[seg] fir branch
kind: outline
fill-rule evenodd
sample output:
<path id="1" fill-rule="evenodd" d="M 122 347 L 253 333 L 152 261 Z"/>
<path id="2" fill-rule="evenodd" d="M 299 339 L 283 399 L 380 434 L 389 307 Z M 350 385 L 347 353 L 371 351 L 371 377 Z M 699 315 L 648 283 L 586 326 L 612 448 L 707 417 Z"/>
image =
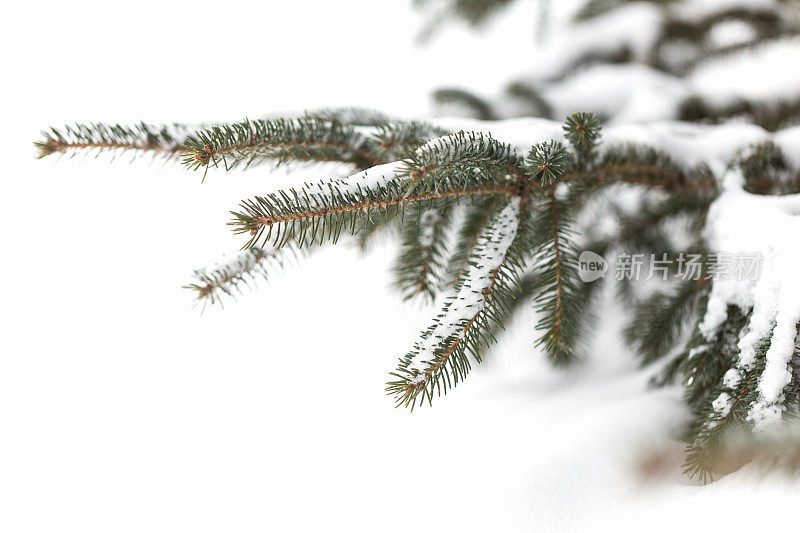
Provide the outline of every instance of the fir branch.
<path id="1" fill-rule="evenodd" d="M 683 193 L 699 191 L 715 191 L 717 186 L 716 181 L 706 168 L 698 168 L 687 172 L 668 155 L 651 147 L 631 145 L 609 148 L 602 155 L 596 165 L 587 170 L 577 171 L 566 176 L 570 181 L 586 181 L 604 183 L 628 183 L 663 189 L 670 192 Z"/>
<path id="2" fill-rule="evenodd" d="M 179 124 L 163 125 L 151 125 L 143 122 L 132 126 L 115 124 L 82 124 L 68 125 L 59 130 L 55 128 L 42 132 L 43 139 L 34 143 L 39 151 L 38 157 L 42 158 L 52 154 L 75 154 L 80 152 L 129 151 L 141 153 L 152 153 L 158 156 L 169 158 L 177 157 L 187 151 L 186 143 L 195 141 L 196 137 L 193 132 L 202 126 L 191 126 Z"/>
<path id="3" fill-rule="evenodd" d="M 268 160 L 280 163 L 288 161 L 337 161 L 351 163 L 360 168 L 367 168 L 380 163 L 371 152 L 369 138 L 352 126 L 314 118 L 297 118 L 299 119 L 248 120 L 238 123 L 217 126 L 198 132 L 197 139 L 187 144 L 189 151 L 183 161 L 189 168 L 196 169 L 203 167 L 223 165 L 227 170 L 243 164 L 247 166 Z"/>
<path id="4" fill-rule="evenodd" d="M 724 435 L 746 424 L 747 413 L 751 405 L 756 401 L 758 395 L 757 384 L 764 369 L 766 360 L 765 355 L 771 343 L 771 335 L 763 339 L 755 347 L 755 362 L 748 368 L 738 367 L 729 369 L 716 389 L 710 396 L 710 402 L 704 409 L 695 425 L 694 436 L 686 451 L 686 460 L 683 472 L 693 478 L 697 477 L 703 482 L 712 481 L 717 476 L 727 472 L 718 472 L 713 469 L 715 455 Z"/>
<path id="5" fill-rule="evenodd" d="M 623 5 L 635 1 L 646 1 L 655 4 L 668 4 L 679 0 L 587 0 L 575 14 L 573 18 L 576 22 L 581 22 L 595 18 Z"/>
<path id="6" fill-rule="evenodd" d="M 595 155 L 595 149 L 598 143 L 602 129 L 599 118 L 592 113 L 579 112 L 574 113 L 567 117 L 566 123 L 563 127 L 566 138 L 571 144 L 578 156 L 577 161 L 578 168 L 586 168 L 593 162 Z"/>
<path id="7" fill-rule="evenodd" d="M 448 278 L 451 285 L 457 283 L 459 276 L 466 266 L 474 248 L 486 226 L 496 214 L 498 207 L 497 197 L 488 197 L 488 198 L 469 208 L 457 234 L 452 255 L 448 262 L 449 266 Z"/>
<path id="8" fill-rule="evenodd" d="M 391 124 L 380 126 L 374 136 L 374 154 L 382 161 L 391 161 L 413 157 L 413 151 L 429 139 L 447 135 L 446 131 L 424 122 L 414 121 L 396 121 Z"/>
<path id="9" fill-rule="evenodd" d="M 451 209 L 447 208 L 441 212 L 434 209 L 424 210 L 418 209 L 405 217 L 412 219 L 404 224 L 403 231 L 401 252 L 395 267 L 396 283 L 406 300 L 422 294 L 433 301 L 442 284 L 442 272 L 445 261 L 446 232 L 451 218 Z"/>
<path id="10" fill-rule="evenodd" d="M 738 352 L 737 344 L 742 333 L 748 322 L 749 315 L 743 312 L 736 306 L 728 306 L 725 320 L 713 334 L 709 340 L 699 327 L 705 316 L 710 286 L 705 283 L 697 310 L 694 330 L 681 355 L 680 372 L 683 378 L 684 396 L 687 403 L 694 412 L 700 413 L 713 398 L 709 399 L 727 371 L 735 362 Z"/>
<path id="11" fill-rule="evenodd" d="M 786 320 L 782 317 L 776 317 L 770 336 L 771 345 L 765 356 L 764 367 L 759 378 L 756 397 L 747 414 L 747 420 L 752 423 L 754 430 L 760 432 L 777 428 L 784 422 L 785 415 L 789 407 L 798 401 L 797 392 L 798 383 L 791 383 L 795 373 L 798 339 L 798 328 L 799 324 L 796 318 Z M 785 340 L 791 341 L 787 346 Z M 787 398 L 790 403 L 786 403 Z"/>
<path id="12" fill-rule="evenodd" d="M 571 157 L 561 142 L 553 141 L 548 141 L 534 146 L 531 150 L 527 158 L 527 164 L 526 169 L 531 178 L 542 186 L 549 185 L 553 183 L 564 174 L 571 163 Z"/>
<path id="13" fill-rule="evenodd" d="M 654 45 L 650 53 L 650 62 L 658 68 L 672 72 L 680 76 L 686 75 L 700 64 L 729 55 L 744 49 L 750 49 L 783 37 L 795 35 L 800 31 L 800 27 L 788 17 L 784 16 L 774 9 L 764 9 L 759 7 L 735 6 L 730 8 L 715 11 L 703 17 L 695 19 L 671 18 L 665 21 L 661 35 Z M 733 44 L 719 47 L 708 46 L 707 35 L 720 24 L 733 21 L 740 22 L 748 26 L 753 32 L 753 37 Z M 678 56 L 671 52 L 676 45 L 690 46 L 697 51 L 693 54 Z"/>
<path id="14" fill-rule="evenodd" d="M 794 352 L 789 364 L 789 368 L 792 376 L 789 384 L 783 391 L 787 418 L 792 418 L 796 420 L 800 420 L 800 330 L 795 343 Z M 800 324 L 797 326 L 800 328 Z"/>
<path id="15" fill-rule="evenodd" d="M 498 141 L 483 133 L 467 132 L 462 131 L 428 141 L 415 151 L 411 158 L 420 176 L 427 173 L 435 174 L 454 173 L 468 180 L 468 174 L 493 176 L 510 180 L 516 179 L 522 184 L 528 181 L 523 162 L 510 145 Z"/>
<path id="16" fill-rule="evenodd" d="M 543 187 L 542 200 L 534 226 L 536 231 L 535 242 L 539 243 L 534 254 L 535 263 L 542 271 L 547 281 L 535 302 L 536 309 L 543 315 L 535 329 L 543 333 L 537 343 L 545 352 L 553 364 L 560 366 L 569 364 L 577 360 L 574 349 L 579 335 L 577 320 L 581 312 L 577 275 L 577 254 L 574 247 L 573 230 L 573 207 L 570 201 L 557 197 L 555 181 L 565 178 L 565 173 L 572 163 L 570 155 L 560 142 L 551 141 L 535 145 L 526 158 L 528 175 Z"/>
<path id="17" fill-rule="evenodd" d="M 484 99 L 472 93 L 462 89 L 454 88 L 442 88 L 435 91 L 432 96 L 434 103 L 438 106 L 446 106 L 464 110 L 468 116 L 482 120 L 494 120 L 498 119 L 490 104 Z"/>
<path id="18" fill-rule="evenodd" d="M 549 77 L 548 81 L 554 82 L 568 79 L 572 76 L 596 65 L 611 64 L 623 64 L 637 61 L 636 53 L 629 43 L 617 43 L 611 42 L 604 46 L 584 51 L 566 64 L 562 68 L 557 74 Z"/>
<path id="19" fill-rule="evenodd" d="M 244 287 L 254 287 L 256 282 L 259 278 L 267 279 L 270 273 L 283 267 L 287 261 L 297 257 L 297 249 L 291 246 L 287 246 L 281 249 L 266 250 L 258 248 L 250 248 L 241 252 L 231 261 L 208 268 L 196 269 L 193 274 L 195 281 L 183 288 L 194 290 L 198 302 L 202 302 L 204 308 L 209 304 L 223 303 L 223 295 L 234 298 L 237 294 L 241 294 Z"/>
<path id="20" fill-rule="evenodd" d="M 451 8 L 455 14 L 468 22 L 469 24 L 477 26 L 483 23 L 490 17 L 505 6 L 510 4 L 514 0 L 450 0 Z"/>
<path id="21" fill-rule="evenodd" d="M 498 299 L 498 308 L 504 309 L 505 317 L 502 322 L 489 322 L 486 337 L 490 339 L 497 339 L 511 322 L 516 314 L 535 298 L 541 291 L 547 280 L 543 273 L 537 270 L 531 270 L 520 276 L 518 280 L 511 282 L 509 291 L 498 291 L 496 295 Z M 479 361 L 485 361 L 492 344 L 484 343 L 477 346 L 474 358 Z"/>
<path id="22" fill-rule="evenodd" d="M 356 223 L 357 231 L 355 238 L 356 246 L 362 251 L 367 250 L 370 245 L 379 235 L 388 234 L 393 238 L 397 236 L 401 227 L 400 220 L 397 216 L 399 211 L 396 206 L 389 208 L 385 211 L 377 216 L 373 213 L 371 217 L 369 212 Z"/>
<path id="23" fill-rule="evenodd" d="M 713 472 L 731 472 L 746 464 L 752 464 L 756 472 L 763 474 L 778 472 L 795 479 L 800 473 L 800 426 L 794 421 L 778 432 L 762 433 L 754 433 L 742 431 L 731 432 L 724 441 L 715 447 L 713 455 L 708 458 L 708 471 Z"/>
<path id="24" fill-rule="evenodd" d="M 504 195 L 515 192 L 517 188 L 514 182 L 498 182 L 478 173 L 443 173 L 419 183 L 410 191 L 406 178 L 414 175 L 407 160 L 371 168 L 351 178 L 362 178 L 349 181 L 335 180 L 271 194 L 242 202 L 240 212 L 234 212 L 234 233 L 248 233 L 251 237 L 246 246 L 260 246 L 272 239 L 277 248 L 290 239 L 296 240 L 301 246 L 329 240 L 335 242 L 343 230 L 347 229 L 353 235 L 359 232 L 359 221 L 366 217 L 394 216 L 412 205 L 422 205 L 429 209 L 435 206 L 440 209 L 461 198 L 472 199 L 489 195 Z"/>
<path id="25" fill-rule="evenodd" d="M 535 263 L 546 274 L 547 282 L 535 303 L 537 309 L 542 315 L 535 329 L 542 332 L 536 345 L 543 348 L 550 361 L 557 366 L 565 366 L 576 362 L 578 358 L 574 348 L 581 333 L 578 322 L 581 311 L 581 300 L 578 293 L 577 258 L 573 236 L 573 221 L 569 204 L 557 197 L 555 187 L 551 184 L 546 192 L 545 202 L 541 207 L 534 225 L 538 233 L 535 241 L 544 243 L 537 248 L 534 258 Z"/>
<path id="26" fill-rule="evenodd" d="M 516 100 L 524 103 L 526 107 L 525 112 L 525 116 L 537 116 L 547 118 L 553 117 L 554 112 L 551 105 L 547 101 L 540 91 L 535 88 L 532 84 L 522 81 L 511 82 L 506 88 L 505 92 L 508 96 Z"/>
<path id="27" fill-rule="evenodd" d="M 697 96 L 690 96 L 681 103 L 677 113 L 679 120 L 688 121 L 699 121 L 717 124 L 737 118 L 744 119 L 769 131 L 775 131 L 791 125 L 800 124 L 800 98 L 793 98 L 775 101 L 760 101 L 741 99 L 728 103 L 722 106 L 714 105 Z"/>
<path id="28" fill-rule="evenodd" d="M 780 40 L 797 36 L 799 28 L 793 27 L 776 28 L 774 32 L 764 33 L 746 41 L 717 48 L 698 47 L 698 53 L 689 58 L 669 66 L 670 71 L 681 76 L 686 76 L 708 64 L 714 63 L 726 58 L 734 56 L 740 52 L 766 46 Z M 659 62 L 657 66 L 661 66 L 665 63 Z"/>
<path id="29" fill-rule="evenodd" d="M 642 365 L 651 364 L 667 354 L 681 337 L 707 279 L 702 278 L 698 280 L 690 279 L 682 282 L 670 294 L 656 293 L 646 300 L 637 305 L 633 313 L 633 319 L 623 332 L 627 342 L 640 356 Z"/>
<path id="30" fill-rule="evenodd" d="M 352 235 L 359 231 L 358 221 L 373 216 L 394 216 L 413 204 L 442 209 L 451 202 L 467 196 L 472 202 L 483 196 L 527 193 L 529 182 L 521 161 L 510 146 L 478 133 L 461 132 L 429 141 L 415 150 L 408 160 L 373 167 L 344 181 L 336 180 L 284 191 L 241 202 L 242 211 L 232 213 L 235 218 L 232 224 L 236 233 L 249 233 L 251 238 L 246 246 L 257 246 L 273 238 L 276 246 L 290 238 L 309 245 L 327 238 L 335 242 L 343 229 L 348 228 Z"/>
<path id="31" fill-rule="evenodd" d="M 471 368 L 469 354 L 480 363 L 481 345 L 487 345 L 494 341 L 491 332 L 492 323 L 502 324 L 508 311 L 503 304 L 522 265 L 521 260 L 525 253 L 530 232 L 522 197 L 514 196 L 482 234 L 469 265 L 460 278 L 455 295 L 449 298 L 432 326 L 426 330 L 410 352 L 400 359 L 399 365 L 391 375 L 397 379 L 387 384 L 387 392 L 395 397 L 398 406 L 414 407 L 417 403 L 432 402 L 434 394 L 441 395 L 464 379 Z"/>
<path id="32" fill-rule="evenodd" d="M 741 170 L 745 181 L 744 189 L 755 194 L 792 194 L 800 192 L 800 181 L 790 171 L 790 166 L 781 148 L 771 140 L 748 147 L 736 157 L 735 163 Z"/>

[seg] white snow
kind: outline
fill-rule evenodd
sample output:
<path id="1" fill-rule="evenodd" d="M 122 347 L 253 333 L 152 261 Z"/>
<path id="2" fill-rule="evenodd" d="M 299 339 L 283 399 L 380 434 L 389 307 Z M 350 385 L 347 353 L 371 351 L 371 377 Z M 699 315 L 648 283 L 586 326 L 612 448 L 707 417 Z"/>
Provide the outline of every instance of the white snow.
<path id="1" fill-rule="evenodd" d="M 735 368 L 730 368 L 723 377 L 723 384 L 725 388 L 733 389 L 738 385 L 741 379 L 741 374 L 739 370 Z"/>
<path id="2" fill-rule="evenodd" d="M 695 357 L 700 354 L 704 353 L 708 350 L 709 346 L 707 345 L 700 345 L 689 350 L 688 357 L 687 355 L 688 359 L 691 359 Z"/>
<path id="3" fill-rule="evenodd" d="M 424 248 L 428 248 L 433 245 L 436 233 L 436 224 L 438 224 L 442 217 L 436 210 L 431 209 L 431 210 L 426 211 L 420 216 L 419 225 L 420 229 L 419 244 Z"/>
<path id="4" fill-rule="evenodd" d="M 372 167 L 363 171 L 358 172 L 343 179 L 334 181 L 337 189 L 341 192 L 355 192 L 365 189 L 370 189 L 385 185 L 392 180 L 396 178 L 399 173 L 406 169 L 406 163 L 401 160 Z"/>
<path id="5" fill-rule="evenodd" d="M 511 119 L 493 122 L 461 117 L 442 117 L 431 120 L 434 124 L 450 131 L 474 131 L 489 134 L 495 139 L 512 145 L 520 155 L 526 155 L 533 145 L 550 140 L 564 140 L 563 123 L 540 118 L 525 118 Z"/>
<path id="6" fill-rule="evenodd" d="M 654 4 L 633 2 L 578 25 L 575 30 L 561 34 L 535 53 L 532 68 L 518 78 L 537 88 L 553 108 L 556 117 L 561 118 L 572 112 L 591 110 L 603 115 L 609 123 L 627 123 L 677 118 L 680 106 L 687 96 L 697 96 L 713 107 L 721 107 L 743 100 L 761 102 L 800 98 L 800 70 L 784 68 L 800 62 L 800 38 L 788 37 L 749 49 L 700 61 L 686 77 L 678 77 L 652 69 L 644 64 L 645 57 L 659 35 L 666 15 L 692 21 L 731 7 L 740 7 L 754 9 L 776 7 L 776 2 L 768 0 L 687 0 L 673 3 L 664 10 Z M 743 21 L 734 20 L 721 22 L 711 29 L 705 44 L 714 47 L 731 46 L 753 37 L 753 29 Z M 571 64 L 585 55 L 618 50 L 626 46 L 631 49 L 635 62 L 621 65 L 605 64 L 589 65 L 559 81 L 551 81 L 569 70 Z M 662 53 L 683 61 L 696 55 L 696 48 L 682 47 L 677 43 L 678 49 L 664 49 Z M 514 103 L 505 97 L 498 102 L 500 109 L 514 110 Z"/>
<path id="7" fill-rule="evenodd" d="M 602 117 L 608 117 L 608 124 L 621 124 L 674 118 L 679 105 L 691 92 L 684 81 L 642 64 L 601 64 L 584 70 L 559 82 L 545 85 L 541 92 L 553 109 L 555 116 L 560 117 L 579 111 L 591 111 Z"/>
<path id="8" fill-rule="evenodd" d="M 723 417 L 727 415 L 732 407 L 731 398 L 728 393 L 722 392 L 712 403 L 712 407 L 719 415 Z"/>
<path id="9" fill-rule="evenodd" d="M 713 107 L 722 107 L 744 100 L 767 102 L 778 99 L 793 100 L 800 97 L 800 70 L 786 69 L 785 65 L 800 64 L 800 38 L 786 38 L 771 44 L 702 62 L 685 78 L 677 77 L 642 64 L 601 64 L 590 66 L 559 81 L 549 82 L 542 80 L 540 72 L 522 77 L 537 88 L 552 107 L 555 116 L 560 118 L 577 111 L 593 111 L 604 117 L 609 124 L 620 124 L 677 118 L 681 104 L 690 96 L 697 96 Z M 773 75 L 780 70 L 781 76 Z"/>
<path id="10" fill-rule="evenodd" d="M 713 48 L 719 48 L 731 46 L 748 42 L 755 38 L 756 34 L 752 27 L 744 21 L 738 20 L 730 20 L 718 24 L 711 28 L 706 38 L 709 46 Z"/>
<path id="11" fill-rule="evenodd" d="M 800 95 L 800 69 L 786 67 L 800 64 L 800 38 L 787 38 L 767 45 L 737 53 L 728 58 L 718 59 L 697 68 L 687 80 L 694 92 L 717 105 L 726 105 L 741 98 L 759 101 L 773 101 L 777 99 L 797 99 Z"/>
<path id="12" fill-rule="evenodd" d="M 613 53 L 624 47 L 628 47 L 636 58 L 642 59 L 657 37 L 662 16 L 659 7 L 646 3 L 631 3 L 584 22 L 577 27 L 575 32 L 571 31 L 554 38 L 540 54 L 540 60 L 533 66 L 537 79 L 545 79 L 558 75 L 587 53 L 595 53 L 599 51 Z"/>
<path id="13" fill-rule="evenodd" d="M 492 285 L 495 272 L 502 264 L 518 232 L 521 199 L 514 196 L 495 218 L 490 226 L 483 232 L 475 249 L 475 255 L 480 257 L 470 265 L 460 291 L 449 299 L 449 305 L 437 319 L 437 323 L 433 330 L 420 340 L 415 347 L 415 353 L 408 367 L 418 373 L 414 382 L 419 383 L 424 379 L 424 374 L 435 355 L 435 350 L 443 340 L 462 331 L 464 323 L 477 315 L 483 308 L 486 302 L 484 291 Z"/>

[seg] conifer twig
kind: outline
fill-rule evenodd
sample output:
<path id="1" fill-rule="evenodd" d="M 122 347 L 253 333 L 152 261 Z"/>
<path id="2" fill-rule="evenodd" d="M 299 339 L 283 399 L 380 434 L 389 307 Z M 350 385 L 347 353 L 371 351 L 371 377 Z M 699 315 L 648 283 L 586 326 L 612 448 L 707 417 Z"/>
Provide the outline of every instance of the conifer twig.
<path id="1" fill-rule="evenodd" d="M 493 341 L 491 334 L 492 323 L 500 323 L 507 312 L 503 305 L 504 296 L 509 292 L 521 266 L 525 240 L 529 238 L 523 198 L 515 195 L 498 214 L 482 236 L 469 265 L 460 278 L 455 295 L 448 299 L 433 325 L 424 332 L 412 350 L 400 360 L 398 367 L 391 375 L 396 379 L 387 384 L 387 392 L 395 397 L 398 406 L 414 407 L 417 403 L 432 402 L 434 394 L 441 395 L 465 378 L 470 369 L 469 354 L 480 361 L 480 347 Z"/>
<path id="2" fill-rule="evenodd" d="M 272 271 L 282 268 L 286 263 L 297 257 L 297 250 L 290 245 L 283 248 L 269 250 L 258 248 L 249 248 L 239 253 L 231 260 L 213 267 L 195 270 L 193 275 L 195 282 L 183 287 L 195 291 L 198 302 L 202 302 L 204 308 L 208 304 L 212 305 L 218 303 L 222 305 L 223 295 L 233 298 L 242 291 L 243 287 L 253 287 L 258 278 L 267 278 Z"/>
<path id="3" fill-rule="evenodd" d="M 42 133 L 43 139 L 33 144 L 39 149 L 39 158 L 54 154 L 62 154 L 94 151 L 98 152 L 109 151 L 131 151 L 144 153 L 148 152 L 164 157 L 176 157 L 187 152 L 186 143 L 194 139 L 194 131 L 202 126 L 189 126 L 180 124 L 164 125 L 153 125 L 142 123 L 133 126 L 98 124 L 84 124 L 68 125 L 61 129 L 52 128 Z"/>
<path id="4" fill-rule="evenodd" d="M 441 285 L 442 271 L 444 267 L 445 257 L 446 232 L 450 222 L 452 211 L 451 207 L 441 211 L 435 209 L 419 210 L 405 216 L 417 218 L 417 223 L 407 223 L 403 226 L 402 247 L 395 269 L 397 284 L 405 299 L 409 299 L 417 295 L 423 295 L 433 301 Z"/>

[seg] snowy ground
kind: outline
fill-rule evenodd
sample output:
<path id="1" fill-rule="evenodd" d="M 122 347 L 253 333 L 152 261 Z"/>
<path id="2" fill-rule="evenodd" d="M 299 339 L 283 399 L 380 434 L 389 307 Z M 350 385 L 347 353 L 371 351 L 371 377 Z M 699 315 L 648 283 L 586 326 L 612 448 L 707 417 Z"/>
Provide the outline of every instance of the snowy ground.
<path id="1" fill-rule="evenodd" d="M 412 414 L 394 408 L 383 390 L 386 375 L 436 310 L 402 303 L 389 288 L 393 246 L 384 243 L 363 258 L 353 249 L 328 249 L 236 304 L 200 315 L 183 288 L 192 270 L 241 244 L 227 230 L 228 211 L 241 199 L 292 179 L 260 169 L 244 174 L 210 174 L 205 184 L 178 166 L 101 160 L 34 160 L 30 143 L 42 126 L 78 120 L 222 120 L 322 105 L 364 104 L 411 116 L 425 109 L 429 87 L 461 81 L 491 90 L 508 75 L 508 65 L 493 65 L 479 41 L 454 30 L 425 49 L 410 49 L 417 21 L 400 2 L 362 2 L 226 5 L 140 3 L 121 15 L 104 3 L 14 5 L 16 27 L 2 37 L 12 70 L 2 141 L 7 155 L 0 204 L 5 255 L 0 376 L 0 531 L 84 531 L 435 531 L 621 531 L 717 528 L 732 531 L 779 525 L 795 518 L 800 487 L 778 479 L 757 480 L 745 471 L 703 488 L 676 476 L 647 484 L 635 475 L 642 455 L 668 444 L 684 416 L 678 390 L 650 391 L 615 334 L 621 313 L 614 308 L 605 316 L 588 365 L 569 375 L 550 370 L 532 348 L 531 316 L 521 317 L 489 361 L 436 406 Z M 463 74 L 476 58 L 438 55 L 455 43 L 477 52 L 487 75 Z M 311 13 L 309 44 L 286 46 L 287 28 Z M 527 32 L 492 32 L 493 46 L 530 46 Z M 327 28 L 335 20 L 342 40 L 332 45 Z M 215 46 L 220 37 L 241 39 L 228 50 Z M 415 67 L 397 72 L 391 65 L 402 57 Z"/>

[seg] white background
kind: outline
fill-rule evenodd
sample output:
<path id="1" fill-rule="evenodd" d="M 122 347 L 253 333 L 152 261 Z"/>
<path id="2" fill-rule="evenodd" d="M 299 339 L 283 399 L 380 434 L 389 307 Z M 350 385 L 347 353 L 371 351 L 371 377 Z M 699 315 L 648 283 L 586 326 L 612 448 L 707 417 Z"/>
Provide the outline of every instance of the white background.
<path id="1" fill-rule="evenodd" d="M 532 313 L 521 316 L 489 362 L 433 408 L 410 414 L 395 408 L 383 390 L 387 375 L 435 309 L 401 302 L 389 287 L 393 245 L 383 244 L 364 257 L 348 248 L 326 250 L 236 303 L 200 314 L 183 288 L 192 270 L 243 244 L 227 230 L 228 212 L 242 199 L 292 180 L 263 168 L 244 173 L 211 172 L 205 183 L 179 166 L 124 158 L 34 160 L 33 142 L 43 127 L 78 121 L 222 121 L 322 106 L 365 105 L 406 116 L 425 114 L 431 87 L 461 83 L 487 91 L 499 86 L 533 54 L 531 1 L 482 36 L 451 28 L 425 49 L 413 45 L 422 21 L 405 2 L 367 0 L 331 2 L 16 2 L 4 7 L 2 38 L 4 80 L 0 209 L 3 248 L 0 383 L 0 532 L 236 531 L 559 530 L 652 529 L 747 526 L 786 519 L 798 491 L 775 479 L 755 486 L 740 473 L 709 487 L 697 487 L 676 476 L 652 486 L 635 477 L 636 460 L 675 433 L 684 417 L 678 390 L 651 391 L 613 333 L 619 319 L 607 315 L 588 364 L 567 376 L 548 369 L 533 348 Z M 312 169 L 293 179 L 325 177 L 324 169 Z"/>

